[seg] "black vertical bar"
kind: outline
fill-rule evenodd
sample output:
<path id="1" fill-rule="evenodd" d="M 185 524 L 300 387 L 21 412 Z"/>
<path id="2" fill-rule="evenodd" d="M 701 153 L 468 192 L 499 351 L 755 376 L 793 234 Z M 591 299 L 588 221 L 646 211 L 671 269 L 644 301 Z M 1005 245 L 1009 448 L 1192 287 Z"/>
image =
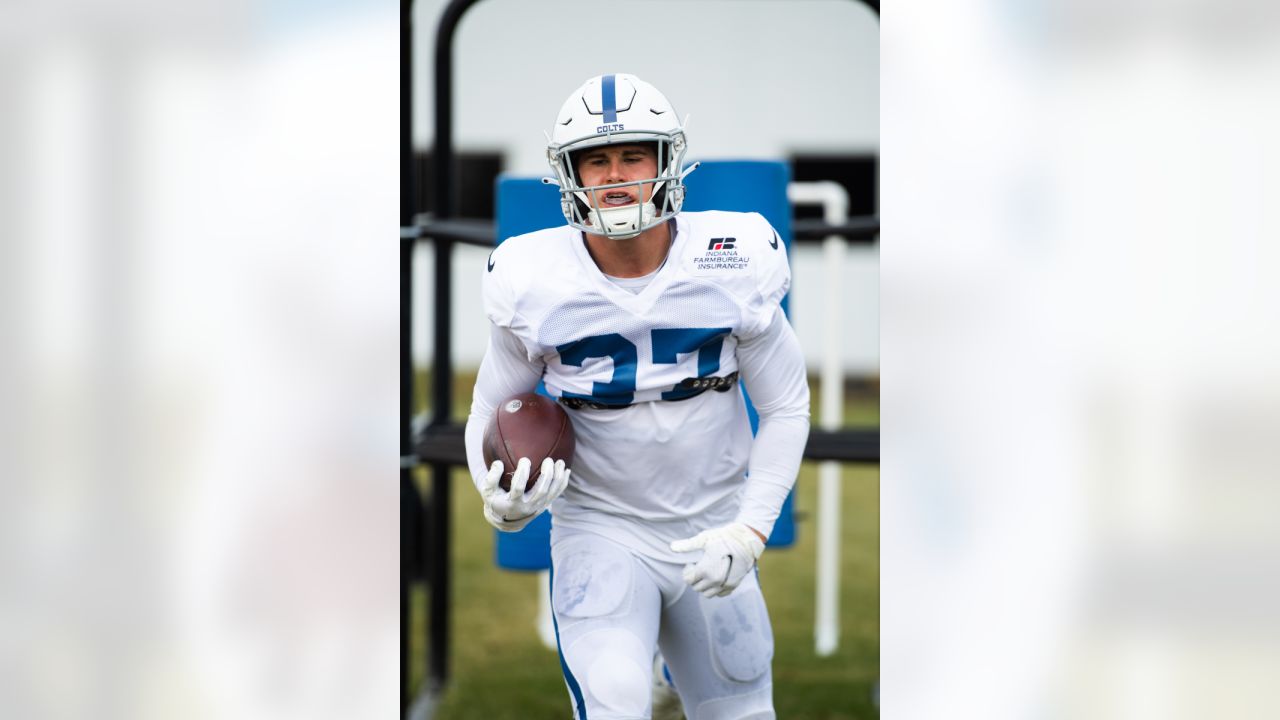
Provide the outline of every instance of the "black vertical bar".
<path id="1" fill-rule="evenodd" d="M 440 688 L 448 678 L 450 571 L 450 466 L 444 463 L 432 463 L 431 468 L 433 485 L 429 522 L 429 580 L 431 588 L 429 618 L 431 637 L 429 672 L 434 687 Z M 452 131 L 452 56 L 454 35 L 460 18 L 477 0 L 452 0 L 443 11 L 437 30 L 435 56 L 434 214 L 439 219 L 452 218 L 456 210 L 455 166 Z M 432 425 L 446 425 L 452 413 L 452 402 L 451 271 L 452 241 L 435 237 L 435 281 Z"/>
<path id="2" fill-rule="evenodd" d="M 413 39 L 412 20 L 413 0 L 401 0 L 400 71 L 400 227 L 411 226 L 416 189 L 413 185 L 412 161 L 413 79 Z M 402 237 L 400 241 L 400 440 L 400 458 L 408 458 L 412 453 L 411 427 L 414 384 L 412 360 L 412 271 L 413 239 Z M 402 529 L 401 539 L 400 602 L 400 690 L 401 716 L 405 715 L 411 696 L 409 677 L 411 634 L 408 591 L 411 571 L 406 559 L 417 555 L 411 547 L 419 541 L 414 532 L 406 535 Z M 420 499 L 413 481 L 412 469 L 400 463 L 401 517 L 421 512 Z"/>
<path id="3" fill-rule="evenodd" d="M 444 10 L 437 31 L 435 54 L 435 112 L 433 213 L 436 219 L 451 219 L 456 213 L 455 158 L 453 145 L 452 106 L 453 91 L 452 76 L 453 41 L 457 24 L 464 12 L 478 0 L 452 0 Z M 436 370 L 433 374 L 433 425 L 448 423 L 452 409 L 451 324 L 451 269 L 452 241 L 437 237 L 434 241 L 436 251 L 435 281 L 434 366 Z"/>

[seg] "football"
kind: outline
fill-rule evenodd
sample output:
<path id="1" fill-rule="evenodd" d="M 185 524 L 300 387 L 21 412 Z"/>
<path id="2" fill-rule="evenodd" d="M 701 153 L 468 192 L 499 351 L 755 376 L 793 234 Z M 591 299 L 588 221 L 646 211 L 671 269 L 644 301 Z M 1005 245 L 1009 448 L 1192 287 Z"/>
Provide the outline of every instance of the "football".
<path id="1" fill-rule="evenodd" d="M 502 461 L 504 472 L 498 483 L 502 490 L 509 491 L 518 460 L 527 457 L 532 465 L 530 478 L 525 491 L 531 490 L 538 480 L 543 459 L 563 460 L 567 466 L 571 466 L 575 447 L 575 439 L 572 423 L 564 409 L 553 399 L 533 393 L 524 393 L 509 397 L 500 403 L 486 429 L 483 446 L 483 454 L 486 468 L 496 460 Z"/>

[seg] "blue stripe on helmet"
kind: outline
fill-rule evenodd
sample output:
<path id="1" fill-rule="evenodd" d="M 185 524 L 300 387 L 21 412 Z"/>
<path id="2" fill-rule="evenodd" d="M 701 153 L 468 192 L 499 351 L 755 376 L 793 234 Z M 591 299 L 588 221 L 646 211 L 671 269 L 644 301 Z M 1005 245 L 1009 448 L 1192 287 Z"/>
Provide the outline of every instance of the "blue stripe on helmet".
<path id="1" fill-rule="evenodd" d="M 617 122 L 615 80 L 615 75 L 604 75 L 602 82 L 603 120 L 606 123 L 612 123 Z"/>

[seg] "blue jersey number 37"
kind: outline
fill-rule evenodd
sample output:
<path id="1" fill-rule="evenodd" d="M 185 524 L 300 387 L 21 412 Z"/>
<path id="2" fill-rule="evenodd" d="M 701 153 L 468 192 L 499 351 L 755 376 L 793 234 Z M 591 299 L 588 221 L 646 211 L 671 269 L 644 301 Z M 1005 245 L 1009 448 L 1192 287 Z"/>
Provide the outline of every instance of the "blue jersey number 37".
<path id="1" fill-rule="evenodd" d="M 591 395 L 565 392 L 564 398 L 577 398 L 607 405 L 630 405 L 634 399 L 638 353 L 636 345 L 618 333 L 610 333 L 576 340 L 557 347 L 561 362 L 566 365 L 581 367 L 586 360 L 594 358 L 612 358 L 615 372 L 609 382 L 594 382 Z M 672 329 L 652 329 L 651 334 L 653 351 L 652 362 L 656 364 L 676 364 L 679 360 L 678 355 L 696 352 L 698 377 L 707 377 L 715 374 L 720 368 L 720 356 L 724 340 L 732 328 L 676 328 Z M 697 389 L 674 388 L 661 394 L 663 400 L 677 400 L 697 394 Z"/>

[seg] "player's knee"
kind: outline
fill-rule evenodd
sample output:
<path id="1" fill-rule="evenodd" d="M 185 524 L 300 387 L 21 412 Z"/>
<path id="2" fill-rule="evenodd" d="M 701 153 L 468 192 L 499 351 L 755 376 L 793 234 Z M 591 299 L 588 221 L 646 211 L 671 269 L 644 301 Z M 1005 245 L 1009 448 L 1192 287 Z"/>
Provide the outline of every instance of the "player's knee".
<path id="1" fill-rule="evenodd" d="M 631 633 L 615 629 L 595 631 L 583 637 L 573 648 L 574 661 L 582 671 L 589 717 L 614 720 L 645 717 L 650 699 L 651 665 L 642 661 L 650 651 Z"/>
<path id="2" fill-rule="evenodd" d="M 591 697 L 598 710 L 590 716 L 602 718 L 640 718 L 645 716 L 651 694 L 649 672 L 626 655 L 606 651 L 598 656 L 587 672 Z"/>
<path id="3" fill-rule="evenodd" d="M 649 706 L 653 650 L 631 632 L 617 628 L 603 628 L 589 632 L 574 640 L 565 650 L 566 667 L 582 689 L 587 709 L 587 717 L 600 720 L 619 720 L 645 717 Z"/>

